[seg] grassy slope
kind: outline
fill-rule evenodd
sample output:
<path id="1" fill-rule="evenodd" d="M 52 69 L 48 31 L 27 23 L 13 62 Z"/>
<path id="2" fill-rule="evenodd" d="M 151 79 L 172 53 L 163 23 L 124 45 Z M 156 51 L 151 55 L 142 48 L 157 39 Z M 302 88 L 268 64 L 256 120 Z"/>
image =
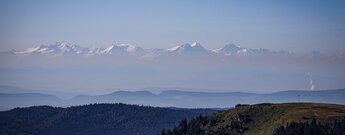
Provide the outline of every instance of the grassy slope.
<path id="1" fill-rule="evenodd" d="M 285 125 L 290 122 L 295 121 L 307 121 L 313 118 L 315 118 L 321 122 L 334 121 L 332 120 L 338 119 L 345 116 L 345 106 L 343 105 L 328 104 L 310 103 L 286 103 L 282 104 L 260 104 L 248 106 L 242 106 L 227 110 L 216 113 L 208 118 L 208 122 L 212 121 L 217 123 L 213 126 L 210 126 L 210 124 L 204 124 L 203 129 L 206 129 L 206 132 L 219 130 L 220 129 L 225 129 L 228 124 L 238 116 L 238 114 L 246 115 L 252 120 L 245 123 L 244 126 L 250 128 L 244 133 L 251 135 L 263 135 L 272 134 L 275 129 L 280 126 Z"/>

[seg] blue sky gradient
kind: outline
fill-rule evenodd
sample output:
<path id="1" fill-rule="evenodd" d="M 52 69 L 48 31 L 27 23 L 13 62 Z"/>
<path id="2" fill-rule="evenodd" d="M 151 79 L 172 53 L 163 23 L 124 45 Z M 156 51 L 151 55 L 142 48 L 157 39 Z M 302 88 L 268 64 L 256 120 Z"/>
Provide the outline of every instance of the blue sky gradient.
<path id="1" fill-rule="evenodd" d="M 197 57 L 193 60 L 186 57 L 157 57 L 157 59 L 145 60 L 125 56 L 109 55 L 94 57 L 67 56 L 48 58 L 34 55 L 26 57 L 15 57 L 9 53 L 0 53 L 0 85 L 6 85 L 27 88 L 82 93 L 87 91 L 96 93 L 100 90 L 119 90 L 124 89 L 137 90 L 143 88 L 159 87 L 170 88 L 176 87 L 228 91 L 253 91 L 266 92 L 284 90 L 310 90 L 311 85 L 315 85 L 315 90 L 338 89 L 345 88 L 345 0 L 216 0 L 177 0 L 171 1 L 165 0 L 123 0 L 119 1 L 71 0 L 48 1 L 44 0 L 0 0 L 0 51 L 19 50 L 43 44 L 53 44 L 59 41 L 66 41 L 86 47 L 105 47 L 115 43 L 128 43 L 145 48 L 168 48 L 184 43 L 199 42 L 207 48 L 219 48 L 231 42 L 246 48 L 265 48 L 275 51 L 282 50 L 304 54 L 295 54 L 279 57 L 275 55 L 268 55 L 264 57 L 245 57 L 236 57 Z M 331 57 L 334 55 L 306 54 L 313 51 L 319 51 L 323 53 L 336 54 L 343 53 L 338 57 Z"/>
<path id="2" fill-rule="evenodd" d="M 326 53 L 345 53 L 345 1 L 341 0 L 266 0 L 258 1 L 226 0 L 208 1 L 190 0 L 162 1 L 154 0 L 142 1 L 138 0 L 120 1 L 105 1 L 77 0 L 71 1 L 67 0 L 55 1 L 34 0 L 30 1 L 12 0 L 1 0 L 0 5 L 0 51 L 6 51 L 12 49 L 23 49 L 29 47 L 61 41 L 67 41 L 88 47 L 97 46 L 105 46 L 115 43 L 129 43 L 146 48 L 158 47 L 165 48 L 184 43 L 197 41 L 209 48 L 216 48 L 228 43 L 234 43 L 241 46 L 253 48 L 268 48 L 274 50 L 285 50 L 300 53 L 305 53 L 315 50 Z"/>

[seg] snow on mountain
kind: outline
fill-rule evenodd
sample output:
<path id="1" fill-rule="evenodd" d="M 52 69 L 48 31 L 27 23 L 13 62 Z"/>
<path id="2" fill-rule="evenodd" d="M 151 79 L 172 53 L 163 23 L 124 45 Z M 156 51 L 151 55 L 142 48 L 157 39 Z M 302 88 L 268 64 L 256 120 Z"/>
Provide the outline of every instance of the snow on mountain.
<path id="1" fill-rule="evenodd" d="M 181 53 L 179 54 L 183 53 L 184 54 L 189 53 L 193 54 L 198 53 L 206 53 L 210 51 L 206 49 L 200 44 L 195 42 L 195 43 L 190 44 L 188 43 L 177 46 L 167 49 L 166 48 L 166 52 L 171 53 Z"/>
<path id="2" fill-rule="evenodd" d="M 247 49 L 246 48 L 242 48 L 239 46 L 237 46 L 233 44 L 228 44 L 226 45 L 222 48 L 217 49 L 213 50 L 212 51 L 212 52 L 223 55 L 232 55 L 236 54 L 245 53 L 247 52 Z"/>
<path id="3" fill-rule="evenodd" d="M 108 47 L 101 49 L 100 48 L 99 54 L 109 54 L 126 53 L 131 53 L 140 52 L 144 52 L 144 49 L 140 48 L 142 47 L 138 47 L 128 44 L 119 44 L 115 45 L 112 45 Z"/>
<path id="4" fill-rule="evenodd" d="M 126 54 L 138 54 L 142 57 L 154 58 L 161 55 L 166 54 L 170 55 L 171 54 L 177 55 L 180 54 L 214 54 L 223 56 L 238 55 L 259 55 L 274 54 L 285 55 L 290 53 L 283 51 L 278 51 L 278 52 L 260 48 L 260 49 L 243 48 L 234 44 L 228 44 L 221 48 L 217 49 L 210 50 L 205 48 L 200 44 L 195 42 L 191 44 L 187 43 L 167 49 L 151 48 L 153 49 L 145 49 L 129 44 L 115 44 L 107 47 L 101 48 L 87 48 L 83 47 L 63 41 L 64 42 L 58 42 L 54 44 L 36 46 L 38 47 L 29 48 L 23 51 L 12 51 L 17 55 L 41 55 L 56 56 L 60 56 L 65 54 L 82 55 L 86 56 L 103 55 Z"/>
<path id="5" fill-rule="evenodd" d="M 260 48 L 258 49 L 248 49 L 248 51 L 250 54 L 261 55 L 279 55 L 284 56 L 292 54 L 290 52 L 282 51 L 283 50 L 279 51 L 273 51 L 268 49 Z"/>
<path id="6" fill-rule="evenodd" d="M 23 51 L 15 52 L 15 54 L 22 55 L 37 54 L 50 55 L 57 56 L 55 55 L 72 54 L 84 54 L 90 51 L 89 50 L 89 49 L 63 41 L 64 42 L 58 42 L 54 44 L 48 45 L 41 45 L 36 47 L 30 48 L 27 49 Z"/>
<path id="7" fill-rule="evenodd" d="M 59 56 L 65 54 L 74 54 L 90 56 L 91 55 L 101 55 L 108 54 L 127 53 L 144 52 L 144 49 L 128 44 L 122 44 L 112 45 L 108 47 L 102 48 L 86 48 L 63 41 L 64 42 L 58 42 L 54 44 L 48 45 L 42 45 L 24 50 L 25 51 L 15 51 L 14 53 L 18 55 L 29 55 L 36 54 L 54 56 Z"/>
<path id="8" fill-rule="evenodd" d="M 260 48 L 258 49 L 247 48 L 243 48 L 234 44 L 227 44 L 222 48 L 211 50 L 213 52 L 220 55 L 226 55 L 224 56 L 235 55 L 259 55 L 276 54 L 281 54 L 286 55 L 290 53 L 283 51 L 277 51 L 279 52 L 269 50 L 267 49 Z"/>

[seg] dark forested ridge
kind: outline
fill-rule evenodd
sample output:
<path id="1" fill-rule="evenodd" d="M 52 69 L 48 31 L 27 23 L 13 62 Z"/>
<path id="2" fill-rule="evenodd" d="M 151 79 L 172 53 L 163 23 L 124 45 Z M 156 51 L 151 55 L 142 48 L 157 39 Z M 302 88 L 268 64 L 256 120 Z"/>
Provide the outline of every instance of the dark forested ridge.
<path id="1" fill-rule="evenodd" d="M 322 124 L 315 119 L 311 119 L 313 120 L 309 122 L 293 122 L 286 125 L 285 127 L 283 126 L 280 127 L 275 130 L 274 135 L 345 135 L 345 116 L 342 120 L 338 120 L 333 122 L 327 123 Z"/>
<path id="2" fill-rule="evenodd" d="M 46 106 L 37 106 L 25 108 L 18 108 L 8 111 L 0 112 L 0 135 L 13 134 L 92 134 L 107 134 L 136 135 L 134 134 L 147 135 L 157 134 L 164 128 L 171 128 L 178 124 L 179 121 L 183 118 L 191 119 L 192 118 L 201 115 L 208 115 L 216 111 L 215 110 L 205 109 L 193 109 L 163 108 L 123 104 L 95 104 L 62 108 Z"/>
<path id="3" fill-rule="evenodd" d="M 345 119 L 345 106 L 332 104 L 306 103 L 263 104 L 251 105 L 238 105 L 234 108 L 217 112 L 215 110 L 203 109 L 191 109 L 165 108 L 120 104 L 94 104 L 64 108 L 45 106 L 37 106 L 25 108 L 18 108 L 7 111 L 0 112 L 0 135 L 13 134 L 109 134 L 132 135 L 138 134 L 143 135 L 159 134 L 166 135 L 197 135 L 202 134 L 233 135 L 243 134 L 254 135 L 268 135 L 272 134 L 279 135 L 301 135 L 305 134 L 330 135 L 344 135 Z"/>
<path id="4" fill-rule="evenodd" d="M 172 129 L 164 129 L 161 131 L 161 135 L 197 135 L 204 134 L 211 135 L 215 134 L 218 135 L 240 135 L 244 134 L 253 135 L 272 135 L 270 134 L 279 135 L 345 135 L 345 106 L 341 105 L 308 103 L 289 103 L 287 104 L 269 104 L 247 105 L 238 105 L 236 108 L 218 112 L 210 116 L 202 117 L 202 116 L 192 119 L 189 123 L 187 120 L 183 119 L 178 126 Z"/>

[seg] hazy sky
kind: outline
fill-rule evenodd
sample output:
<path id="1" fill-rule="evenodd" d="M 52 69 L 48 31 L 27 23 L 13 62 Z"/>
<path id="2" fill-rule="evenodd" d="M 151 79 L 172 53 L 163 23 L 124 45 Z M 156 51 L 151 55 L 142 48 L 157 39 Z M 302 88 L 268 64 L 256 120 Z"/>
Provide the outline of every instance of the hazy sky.
<path id="1" fill-rule="evenodd" d="M 4 51 L 12 49 L 22 49 L 42 44 L 48 44 L 60 41 L 67 41 L 88 47 L 105 46 L 115 43 L 129 43 L 146 48 L 156 47 L 163 48 L 171 47 L 177 44 L 196 41 L 208 48 L 217 48 L 229 43 L 234 43 L 241 46 L 255 48 L 266 48 L 274 50 L 284 50 L 303 53 L 315 50 L 327 53 L 345 53 L 345 0 L 243 0 L 176 0 L 172 1 L 164 0 L 127 0 L 115 1 L 61 0 L 57 1 L 35 0 L 0 0 L 0 50 Z"/>

